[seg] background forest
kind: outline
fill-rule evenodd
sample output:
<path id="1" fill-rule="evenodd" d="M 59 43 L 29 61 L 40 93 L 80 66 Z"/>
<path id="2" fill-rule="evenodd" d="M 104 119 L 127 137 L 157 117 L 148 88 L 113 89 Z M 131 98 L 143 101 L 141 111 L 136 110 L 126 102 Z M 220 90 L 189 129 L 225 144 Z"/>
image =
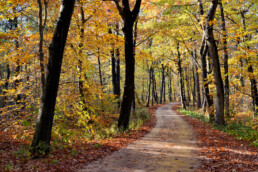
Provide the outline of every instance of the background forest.
<path id="1" fill-rule="evenodd" d="M 211 1 L 203 0 L 142 0 L 139 15 L 135 21 L 133 27 L 135 65 L 134 90 L 132 106 L 133 116 L 129 128 L 140 126 L 148 115 L 144 108 L 158 104 L 175 101 L 181 101 L 183 109 L 194 110 L 205 115 L 210 122 L 215 122 L 220 125 L 232 123 L 241 124 L 257 131 L 258 96 L 257 91 L 257 39 L 258 25 L 256 0 L 219 0 L 214 15 L 206 15 L 212 13 Z M 52 135 L 53 140 L 63 145 L 68 144 L 81 140 L 111 136 L 116 134 L 125 80 L 125 58 L 124 35 L 123 29 L 124 23 L 114 2 L 108 1 L 76 0 L 65 48 L 56 104 Z M 40 96 L 46 80 L 46 72 L 49 54 L 49 48 L 60 10 L 60 0 L 19 0 L 0 1 L 1 10 L 0 15 L 0 112 L 1 135 L 26 142 L 31 143 L 40 104 Z M 250 140 L 257 145 L 257 133 L 252 132 Z M 140 120 L 132 120 L 136 115 L 141 116 Z M 131 9 L 136 1 L 130 1 Z M 216 49 L 212 49 L 212 45 L 216 45 Z"/>

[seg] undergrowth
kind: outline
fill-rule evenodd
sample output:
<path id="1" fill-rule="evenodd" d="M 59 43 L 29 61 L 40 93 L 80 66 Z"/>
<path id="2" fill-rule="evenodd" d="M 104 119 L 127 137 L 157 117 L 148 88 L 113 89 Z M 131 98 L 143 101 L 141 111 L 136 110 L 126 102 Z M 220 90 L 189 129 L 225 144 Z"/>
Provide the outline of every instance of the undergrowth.
<path id="1" fill-rule="evenodd" d="M 221 126 L 214 124 L 216 123 L 211 124 L 212 127 L 224 132 L 234 137 L 239 140 L 244 140 L 249 142 L 256 147 L 258 147 L 258 139 L 257 124 L 255 119 L 247 117 L 243 120 L 242 121 L 238 120 L 238 121 L 233 120 L 233 116 L 232 118 L 226 118 L 226 124 L 225 126 Z M 208 123 L 209 120 L 208 117 L 202 114 L 187 110 L 181 109 L 179 109 L 179 112 L 191 117 L 196 118 L 206 123 Z"/>

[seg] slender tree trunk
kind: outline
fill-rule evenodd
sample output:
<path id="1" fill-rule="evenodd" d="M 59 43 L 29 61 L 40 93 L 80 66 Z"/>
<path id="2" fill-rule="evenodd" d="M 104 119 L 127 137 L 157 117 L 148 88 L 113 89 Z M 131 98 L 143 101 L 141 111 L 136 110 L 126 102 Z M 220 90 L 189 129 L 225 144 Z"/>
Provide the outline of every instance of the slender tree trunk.
<path id="1" fill-rule="evenodd" d="M 201 56 L 202 68 L 202 76 L 204 91 L 204 101 L 206 102 L 207 106 L 207 108 L 209 116 L 209 121 L 212 122 L 214 121 L 214 114 L 212 106 L 213 106 L 213 100 L 211 96 L 210 97 L 209 86 L 208 80 L 207 63 L 206 57 L 208 49 L 208 48 L 205 42 L 207 41 L 203 40 L 203 44 L 200 52 Z"/>
<path id="2" fill-rule="evenodd" d="M 163 63 L 162 65 L 162 70 L 161 74 L 162 76 L 162 80 L 160 94 L 160 104 L 162 104 L 163 96 L 163 94 L 164 90 L 163 92 L 164 87 L 165 73 L 165 68 Z"/>
<path id="3" fill-rule="evenodd" d="M 172 75 L 173 74 L 169 73 L 169 82 L 168 80 L 169 84 L 168 82 L 169 86 L 169 101 L 172 102 Z"/>
<path id="4" fill-rule="evenodd" d="M 207 61 L 206 56 L 208 52 L 208 48 L 207 43 L 205 37 L 205 25 L 201 25 L 204 33 L 202 41 L 202 43 L 201 47 L 200 52 L 202 67 L 202 71 L 203 89 L 204 98 L 203 103 L 203 104 L 205 108 L 207 104 L 207 109 L 209 116 L 209 121 L 212 122 L 214 121 L 213 101 L 213 99 L 210 94 L 209 91 L 208 75 L 207 66 Z M 202 0 L 198 0 L 199 4 L 199 9 L 201 17 L 204 16 L 204 10 Z M 200 23 L 200 20 L 199 21 Z"/>
<path id="5" fill-rule="evenodd" d="M 192 70 L 193 84 L 192 94 L 193 100 L 193 107 L 195 107 L 196 103 L 196 84 L 195 71 L 195 67 L 193 67 Z"/>
<path id="6" fill-rule="evenodd" d="M 190 73 L 188 69 L 186 68 L 184 68 L 185 77 L 184 77 L 186 81 L 185 93 L 186 91 L 187 93 L 187 102 L 186 100 L 187 104 L 188 109 L 189 108 L 191 100 L 190 95 L 191 86 L 190 83 Z"/>
<path id="7" fill-rule="evenodd" d="M 194 71 L 195 69 L 195 76 L 194 74 L 195 78 L 195 83 L 196 91 L 197 95 L 196 93 L 197 97 L 197 108 L 201 108 L 201 95 L 200 91 L 201 93 L 200 89 L 200 85 L 199 76 L 197 65 L 195 63 L 194 69 L 195 67 Z M 196 60 L 197 58 L 196 48 L 194 51 L 194 56 Z"/>
<path id="8" fill-rule="evenodd" d="M 39 24 L 38 22 L 39 26 L 39 56 L 41 76 L 41 95 L 43 95 L 43 92 L 45 84 L 45 76 L 44 59 L 43 45 L 44 37 L 44 29 L 46 22 L 47 10 L 45 10 L 45 21 L 43 25 L 43 6 L 41 0 L 37 0 L 38 5 L 39 9 L 38 13 L 39 17 Z M 47 5 L 45 0 L 44 1 L 45 9 L 47 8 L 46 5 Z"/>
<path id="9" fill-rule="evenodd" d="M 211 59 L 213 71 L 214 79 L 215 77 L 216 93 L 217 104 L 216 107 L 216 123 L 220 125 L 224 125 L 225 124 L 224 115 L 224 90 L 220 67 L 218 51 L 215 39 L 214 40 L 213 29 L 213 24 L 209 24 L 214 20 L 215 12 L 216 14 L 216 9 L 218 4 L 218 0 L 213 0 L 211 4 L 208 12 L 205 30 L 205 35 L 208 47 L 208 49 Z"/>
<path id="10" fill-rule="evenodd" d="M 229 116 L 229 84 L 228 67 L 228 60 L 229 56 L 228 53 L 227 38 L 227 34 L 225 21 L 223 5 L 221 0 L 219 2 L 219 3 L 221 14 L 221 19 L 222 21 L 221 28 L 223 32 L 223 43 L 224 59 L 224 65 L 225 79 L 224 84 L 225 100 L 225 115 L 228 116 Z"/>
<path id="11" fill-rule="evenodd" d="M 103 91 L 103 83 L 102 74 L 101 65 L 100 56 L 99 47 L 98 49 L 98 54 L 97 59 L 98 57 L 98 62 L 99 72 L 100 84 L 102 88 Z"/>
<path id="12" fill-rule="evenodd" d="M 250 59 L 249 57 L 246 61 L 248 66 L 249 79 L 251 84 L 251 96 L 253 101 L 252 102 L 253 106 L 253 110 L 256 117 L 258 114 L 258 95 L 257 88 L 256 79 L 253 68 L 252 63 L 250 63 Z M 246 13 L 245 11 L 242 11 L 241 14 L 244 30 L 246 31 L 245 12 Z M 245 41 L 249 40 L 249 38 L 247 34 L 244 38 L 244 42 Z M 250 49 L 249 45 L 248 47 L 247 45 L 247 49 Z"/>
<path id="13" fill-rule="evenodd" d="M 152 67 L 150 67 L 149 72 L 149 79 L 148 92 L 147 102 L 146 107 L 150 107 L 149 106 L 151 96 L 150 92 L 151 94 L 151 90 L 152 76 Z"/>
<path id="14" fill-rule="evenodd" d="M 181 62 L 181 55 L 179 49 L 179 43 L 178 41 L 177 46 L 178 59 L 177 62 L 179 75 L 180 83 L 179 81 L 180 87 L 180 93 L 182 106 L 185 110 L 186 108 L 186 101 L 184 87 L 184 80 L 182 71 Z"/>
<path id="15" fill-rule="evenodd" d="M 79 91 L 80 103 L 83 111 L 87 111 L 89 109 L 87 108 L 86 93 L 85 95 L 86 90 L 84 86 L 84 83 L 86 79 L 86 73 L 84 76 L 82 60 L 79 58 L 82 58 L 83 54 L 84 44 L 84 35 L 85 29 L 84 29 L 86 21 L 83 8 L 83 4 L 80 4 L 81 22 L 80 31 L 80 35 L 79 52 L 78 68 L 79 74 L 79 84 L 78 82 L 79 87 Z"/>
<path id="16" fill-rule="evenodd" d="M 116 93 L 115 93 L 118 97 L 119 99 L 120 97 L 120 53 L 118 47 L 116 50 Z M 118 99 L 118 103 L 120 104 L 120 102 Z"/>
<path id="17" fill-rule="evenodd" d="M 52 127 L 57 94 L 58 90 L 58 86 L 60 78 L 61 68 L 64 50 L 69 28 L 72 15 L 74 7 L 75 0 L 63 0 L 60 9 L 60 13 L 52 40 L 52 41 L 49 47 L 49 56 L 47 70 L 46 77 L 47 75 L 45 88 L 43 92 L 43 96 L 41 97 L 38 117 L 34 135 L 33 140 L 31 146 L 31 152 L 35 155 L 44 154 L 48 154 L 50 151 L 50 144 Z"/>

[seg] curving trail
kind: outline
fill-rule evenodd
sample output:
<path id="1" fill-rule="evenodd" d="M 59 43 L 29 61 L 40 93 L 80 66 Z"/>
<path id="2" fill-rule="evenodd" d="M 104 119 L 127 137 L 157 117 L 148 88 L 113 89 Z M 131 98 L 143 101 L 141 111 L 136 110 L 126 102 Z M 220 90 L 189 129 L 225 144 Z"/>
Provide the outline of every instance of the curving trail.
<path id="1" fill-rule="evenodd" d="M 169 103 L 161 107 L 156 111 L 157 123 L 151 132 L 145 136 L 141 139 L 131 144 L 127 147 L 119 150 L 111 155 L 99 160 L 92 163 L 87 166 L 81 171 L 94 172 L 147 172 L 151 171 L 162 172 L 182 172 L 193 171 L 199 167 L 200 163 L 196 154 L 196 146 L 195 141 L 194 134 L 191 127 L 179 116 L 173 111 L 171 107 L 179 103 Z"/>

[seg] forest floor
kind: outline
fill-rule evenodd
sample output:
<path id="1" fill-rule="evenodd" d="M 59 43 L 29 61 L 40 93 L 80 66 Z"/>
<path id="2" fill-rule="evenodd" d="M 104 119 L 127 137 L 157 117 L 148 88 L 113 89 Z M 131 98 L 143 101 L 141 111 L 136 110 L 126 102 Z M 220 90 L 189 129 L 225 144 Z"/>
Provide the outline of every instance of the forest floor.
<path id="1" fill-rule="evenodd" d="M 177 111 L 176 111 L 178 115 L 184 119 L 188 124 L 192 126 L 198 141 L 197 144 L 199 148 L 199 152 L 198 155 L 201 161 L 201 167 L 196 171 L 213 172 L 222 171 L 220 172 L 227 171 L 231 171 L 252 172 L 258 172 L 258 151 L 256 147 L 250 145 L 250 143 L 242 140 L 238 140 L 233 137 L 218 130 L 213 128 L 210 124 L 207 124 L 197 119 L 184 115 Z M 179 108 L 179 106 L 173 106 L 172 109 L 175 110 Z"/>
<path id="2" fill-rule="evenodd" d="M 159 172 L 168 171 L 181 171 L 185 172 L 189 171 L 193 171 L 193 169 L 198 169 L 200 165 L 200 161 L 197 155 L 197 148 L 194 133 L 191 126 L 186 123 L 175 111 L 170 108 L 176 105 L 179 103 L 168 103 L 168 104 L 161 106 L 156 112 L 157 123 L 150 133 L 146 135 L 142 138 L 134 142 L 125 148 L 119 150 L 111 155 L 99 160 L 92 163 L 87 166 L 81 171 L 94 172 L 120 172 L 124 171 L 128 172 L 135 171 L 155 171 Z"/>
<path id="3" fill-rule="evenodd" d="M 203 171 L 207 172 L 220 171 L 257 171 L 258 167 L 258 152 L 256 148 L 252 146 L 247 142 L 237 140 L 226 134 L 213 128 L 197 119 L 186 116 L 176 111 L 179 107 L 179 103 L 171 103 L 164 105 L 160 105 L 149 108 L 152 115 L 149 121 L 139 129 L 120 134 L 113 138 L 96 140 L 88 140 L 84 143 L 76 143 L 71 146 L 57 150 L 53 150 L 49 156 L 38 159 L 29 159 L 27 148 L 30 143 L 9 137 L 11 133 L 0 131 L 0 171 L 78 171 L 78 169 L 82 169 L 81 171 L 159 171 Z"/>
<path id="4" fill-rule="evenodd" d="M 96 160 L 104 157 L 113 153 L 113 152 L 125 147 L 129 144 L 149 133 L 156 123 L 155 110 L 162 105 L 155 105 L 151 107 L 150 106 L 149 111 L 151 115 L 148 121 L 143 126 L 136 130 L 131 130 L 124 133 L 121 133 L 114 137 L 95 140 L 85 140 L 85 142 L 77 142 L 70 146 L 52 150 L 50 154 L 44 158 L 36 159 L 31 159 L 28 150 L 30 145 L 30 141 L 12 137 L 17 131 L 9 131 L 1 130 L 1 124 L 0 127 L 0 172 L 5 171 L 56 171 L 69 172 L 78 171 L 78 169 L 82 169 L 86 165 Z"/>

